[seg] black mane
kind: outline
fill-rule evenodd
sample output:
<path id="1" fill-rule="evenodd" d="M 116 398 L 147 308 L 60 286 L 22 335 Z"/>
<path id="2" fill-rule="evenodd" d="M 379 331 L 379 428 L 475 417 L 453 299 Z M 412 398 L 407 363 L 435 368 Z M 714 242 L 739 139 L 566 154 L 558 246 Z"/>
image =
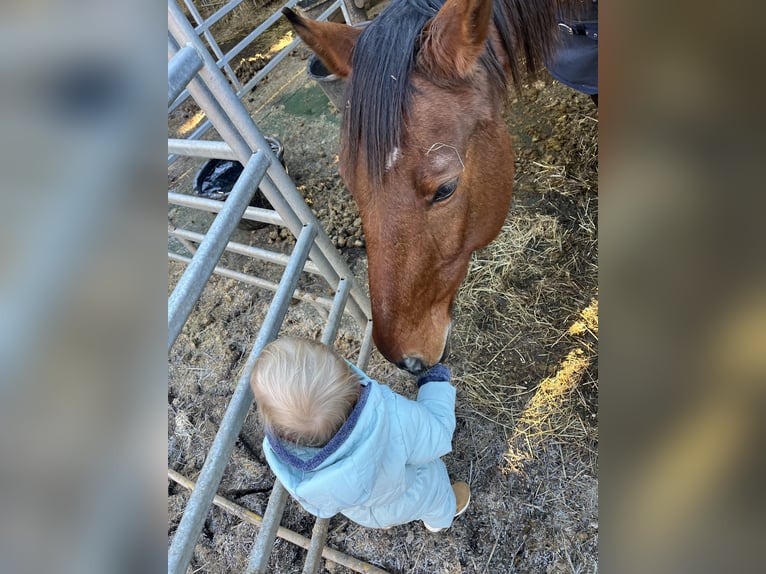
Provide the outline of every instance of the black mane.
<path id="1" fill-rule="evenodd" d="M 353 55 L 352 72 L 347 90 L 347 106 L 344 112 L 342 133 L 347 154 L 361 154 L 365 158 L 370 176 L 374 184 L 382 185 L 386 158 L 394 148 L 401 145 L 405 118 L 408 112 L 412 88 L 409 79 L 416 62 L 418 39 L 427 21 L 435 15 L 446 0 L 392 0 L 390 4 L 369 24 L 358 38 Z M 532 73 L 540 69 L 551 52 L 555 37 L 557 0 L 494 0 L 493 19 L 510 62 L 511 80 L 518 90 L 521 83 L 521 60 L 525 62 L 526 71 Z M 480 61 L 489 74 L 490 79 L 503 94 L 507 91 L 508 77 L 488 41 L 487 48 Z M 356 161 L 346 161 L 347 165 L 355 167 Z"/>

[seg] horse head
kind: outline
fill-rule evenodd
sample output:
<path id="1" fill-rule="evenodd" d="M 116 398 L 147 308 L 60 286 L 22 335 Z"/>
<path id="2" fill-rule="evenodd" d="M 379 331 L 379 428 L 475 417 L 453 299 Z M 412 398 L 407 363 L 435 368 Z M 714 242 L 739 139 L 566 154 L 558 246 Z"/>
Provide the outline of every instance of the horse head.
<path id="1" fill-rule="evenodd" d="M 511 201 L 514 161 L 511 141 L 501 114 L 507 90 L 506 73 L 510 59 L 503 43 L 503 31 L 493 24 L 493 0 L 395 0 L 365 28 L 308 20 L 287 9 L 283 11 L 298 34 L 334 74 L 348 79 L 339 157 L 341 177 L 358 205 L 366 238 L 369 284 L 373 317 L 373 335 L 377 348 L 388 360 L 416 374 L 444 358 L 451 324 L 451 309 L 458 289 L 466 274 L 472 252 L 494 240 L 501 228 Z"/>

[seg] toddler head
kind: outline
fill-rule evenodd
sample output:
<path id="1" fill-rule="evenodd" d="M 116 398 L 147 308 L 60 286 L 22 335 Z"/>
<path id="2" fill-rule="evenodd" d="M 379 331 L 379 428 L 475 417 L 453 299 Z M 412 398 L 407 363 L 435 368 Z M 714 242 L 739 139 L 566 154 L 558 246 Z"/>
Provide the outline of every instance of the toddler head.
<path id="1" fill-rule="evenodd" d="M 258 407 L 258 412 L 265 427 L 281 438 L 300 445 L 318 447 L 325 445 L 338 431 L 351 413 L 359 397 L 360 389 L 359 379 L 346 362 L 332 349 L 315 341 L 294 337 L 282 337 L 266 346 L 256 362 L 250 382 Z"/>

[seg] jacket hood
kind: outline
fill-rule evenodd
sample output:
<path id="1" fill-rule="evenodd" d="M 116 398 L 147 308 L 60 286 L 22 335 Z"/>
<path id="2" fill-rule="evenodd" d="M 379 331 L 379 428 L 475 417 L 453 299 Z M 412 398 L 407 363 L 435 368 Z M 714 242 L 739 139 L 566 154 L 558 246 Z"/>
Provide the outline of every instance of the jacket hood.
<path id="1" fill-rule="evenodd" d="M 362 385 L 360 397 L 346 422 L 336 434 L 324 447 L 318 448 L 299 446 L 279 438 L 268 432 L 264 444 L 264 453 L 286 488 L 310 512 L 321 517 L 332 516 L 344 508 L 362 505 L 369 499 L 374 484 L 381 471 L 381 458 L 375 455 L 386 439 L 390 417 L 385 414 L 386 405 L 380 385 L 365 374 L 355 366 L 349 363 Z"/>

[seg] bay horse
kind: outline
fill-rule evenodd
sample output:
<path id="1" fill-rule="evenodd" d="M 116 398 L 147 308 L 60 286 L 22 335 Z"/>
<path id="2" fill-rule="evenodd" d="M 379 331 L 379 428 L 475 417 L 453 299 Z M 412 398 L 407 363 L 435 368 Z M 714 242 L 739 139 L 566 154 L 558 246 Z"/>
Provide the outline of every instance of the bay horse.
<path id="1" fill-rule="evenodd" d="M 510 205 L 514 172 L 514 153 L 502 114 L 511 81 L 519 90 L 523 73 L 539 71 L 556 47 L 558 13 L 564 8 L 560 0 L 394 0 L 365 27 L 309 20 L 287 8 L 282 11 L 302 40 L 313 50 L 331 72 L 348 80 L 342 120 L 339 160 L 340 175 L 359 208 L 366 240 L 374 342 L 384 358 L 417 375 L 445 357 L 451 324 L 451 310 L 456 293 L 466 275 L 472 252 L 488 244 L 499 234 Z"/>

